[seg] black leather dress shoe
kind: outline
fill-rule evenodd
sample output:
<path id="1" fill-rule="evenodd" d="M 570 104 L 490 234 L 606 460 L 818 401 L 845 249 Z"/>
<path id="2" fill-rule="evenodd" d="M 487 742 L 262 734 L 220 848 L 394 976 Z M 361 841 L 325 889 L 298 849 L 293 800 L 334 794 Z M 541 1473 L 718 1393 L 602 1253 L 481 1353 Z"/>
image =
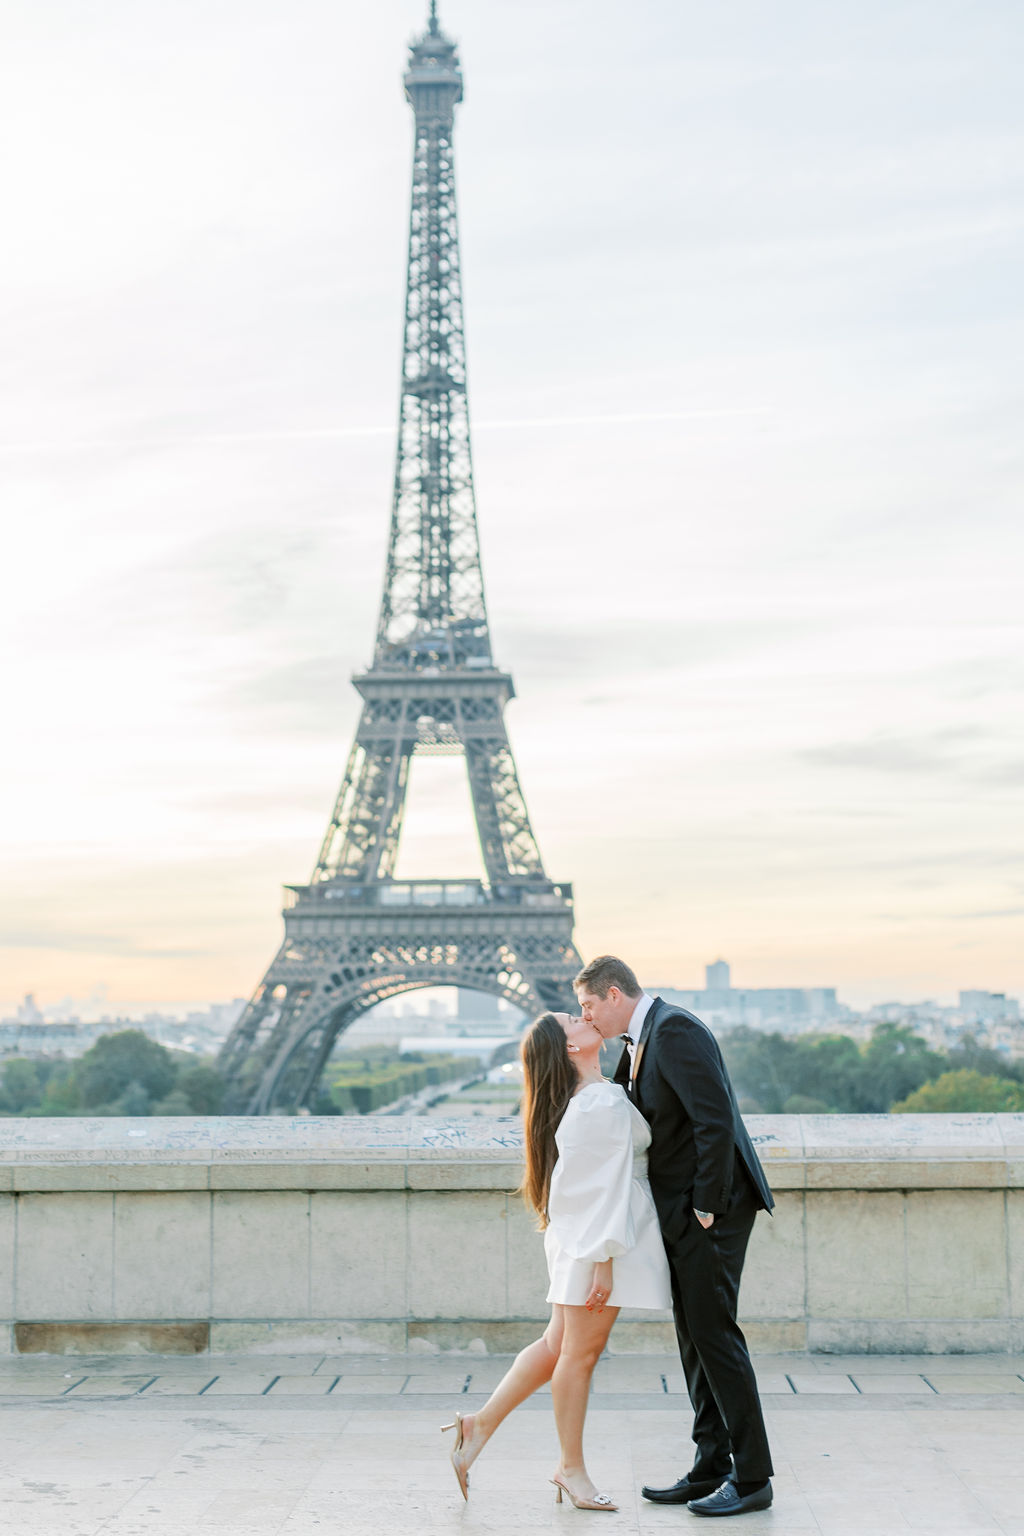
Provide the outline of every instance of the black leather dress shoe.
<path id="1" fill-rule="evenodd" d="M 722 1479 L 692 1479 L 688 1474 L 669 1487 L 665 1488 L 654 1488 L 646 1486 L 641 1489 L 643 1497 L 653 1502 L 668 1504 L 685 1504 L 692 1500 L 703 1498 L 715 1492 L 720 1485 Z"/>
<path id="2" fill-rule="evenodd" d="M 763 1487 L 745 1496 L 740 1495 L 734 1482 L 726 1480 L 712 1495 L 690 1502 L 688 1506 L 692 1513 L 709 1516 L 727 1516 L 766 1509 L 771 1505 L 773 1496 L 771 1483 L 767 1481 Z"/>

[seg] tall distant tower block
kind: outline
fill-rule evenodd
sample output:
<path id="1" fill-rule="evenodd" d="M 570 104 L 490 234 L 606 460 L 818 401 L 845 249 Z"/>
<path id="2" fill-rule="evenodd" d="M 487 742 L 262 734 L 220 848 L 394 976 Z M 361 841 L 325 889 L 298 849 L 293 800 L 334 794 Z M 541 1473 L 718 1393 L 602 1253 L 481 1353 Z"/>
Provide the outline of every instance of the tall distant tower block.
<path id="1" fill-rule="evenodd" d="M 731 990 L 731 974 L 729 964 L 723 960 L 718 960 L 705 966 L 705 984 L 706 990 Z"/>
<path id="2" fill-rule="evenodd" d="M 353 681 L 363 700 L 361 716 L 335 807 L 309 885 L 286 887 L 284 943 L 220 1054 L 234 1111 L 262 1113 L 315 1106 L 319 1078 L 337 1037 L 361 1013 L 395 994 L 427 986 L 456 985 L 502 997 L 528 1011 L 569 1006 L 579 957 L 573 944 L 572 887 L 547 879 L 504 724 L 504 708 L 514 694 L 511 678 L 492 659 L 481 568 L 471 459 L 453 150 L 454 107 L 462 98 L 462 76 L 455 45 L 440 29 L 432 0 L 428 29 L 412 46 L 404 90 L 416 116 L 400 420 L 384 587 L 372 667 Z M 464 755 L 486 879 L 396 881 L 394 875 L 411 761 L 415 753 Z"/>

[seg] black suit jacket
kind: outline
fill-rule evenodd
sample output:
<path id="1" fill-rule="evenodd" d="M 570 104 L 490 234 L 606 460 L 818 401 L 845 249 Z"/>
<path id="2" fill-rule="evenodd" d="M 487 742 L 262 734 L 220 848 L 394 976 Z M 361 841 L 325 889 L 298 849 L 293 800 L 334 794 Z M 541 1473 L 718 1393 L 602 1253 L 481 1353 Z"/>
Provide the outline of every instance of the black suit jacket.
<path id="1" fill-rule="evenodd" d="M 738 1156 L 749 1177 L 758 1207 L 771 1211 L 774 1203 L 765 1174 L 744 1125 L 718 1043 L 707 1026 L 693 1014 L 656 998 L 646 1016 L 635 1051 L 637 1062 L 632 1091 L 633 1100 L 650 1125 L 649 1178 L 662 1230 L 668 1241 L 680 1233 L 693 1208 L 723 1215 L 729 1207 L 735 1180 L 744 1176 L 736 1165 Z M 615 1078 L 629 1088 L 630 1054 L 624 1049 Z"/>

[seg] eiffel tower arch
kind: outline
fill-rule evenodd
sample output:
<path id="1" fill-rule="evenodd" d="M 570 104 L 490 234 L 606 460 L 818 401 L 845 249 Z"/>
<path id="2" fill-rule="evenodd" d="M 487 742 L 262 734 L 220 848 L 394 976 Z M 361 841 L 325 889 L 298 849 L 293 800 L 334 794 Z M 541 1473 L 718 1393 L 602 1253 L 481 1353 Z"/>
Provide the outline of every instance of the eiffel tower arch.
<path id="1" fill-rule="evenodd" d="M 441 30 L 432 0 L 427 31 L 412 43 L 404 84 L 415 122 L 400 418 L 384 586 L 372 666 L 353 681 L 364 702 L 340 790 L 309 884 L 286 887 L 283 944 L 220 1054 L 231 1109 L 258 1115 L 315 1104 L 319 1079 L 337 1038 L 359 1015 L 386 999 L 418 988 L 452 984 L 499 996 L 530 1012 L 571 1005 L 571 980 L 581 962 L 573 942 L 572 886 L 547 879 L 505 727 L 505 707 L 514 695 L 512 680 L 493 660 L 482 578 L 471 456 L 453 148 L 454 111 L 463 94 L 457 47 Z M 396 881 L 395 870 L 412 758 L 418 754 L 464 756 L 485 879 Z"/>

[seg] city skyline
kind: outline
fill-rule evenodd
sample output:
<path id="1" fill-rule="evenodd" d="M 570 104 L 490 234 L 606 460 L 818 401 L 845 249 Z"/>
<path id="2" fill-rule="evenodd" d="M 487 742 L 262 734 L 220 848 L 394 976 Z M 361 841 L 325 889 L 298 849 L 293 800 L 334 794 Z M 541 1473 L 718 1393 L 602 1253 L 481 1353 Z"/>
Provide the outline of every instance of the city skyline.
<path id="1" fill-rule="evenodd" d="M 850 18 L 800 5 L 783 17 L 640 0 L 628 21 L 610 3 L 483 7 L 445 0 L 440 10 L 468 69 L 457 143 L 470 380 L 484 572 L 498 661 L 517 676 L 509 727 L 549 874 L 574 883 L 580 951 L 624 953 L 644 976 L 683 985 L 721 951 L 750 986 L 835 986 L 852 1003 L 1024 989 L 1020 787 L 1024 762 L 1019 421 L 1022 110 L 1010 63 L 1022 21 L 1003 5 L 978 13 L 871 4 Z M 347 678 L 367 663 L 387 535 L 410 133 L 399 86 L 406 40 L 425 20 L 421 0 L 364 8 L 303 0 L 290 10 L 228 3 L 213 16 L 110 9 L 78 19 L 15 3 L 0 117 L 22 153 L 0 172 L 13 225 L 0 299 L 13 341 L 1 387 L 6 427 L 0 462 L 18 569 L 2 615 L 10 668 L 3 706 L 17 748 L 5 755 L 0 969 L 4 998 L 87 993 L 102 977 L 111 999 L 232 997 L 250 989 L 280 937 L 279 886 L 308 879 L 359 708 Z M 401 875 L 478 873 L 459 761 L 416 762 Z"/>
<path id="2" fill-rule="evenodd" d="M 0 1020 L 11 1021 L 20 1016 L 59 1022 L 127 1018 L 142 1020 L 148 1013 L 172 1017 L 195 1011 L 241 1009 L 247 1000 L 243 993 L 233 997 L 157 998 L 110 998 L 106 987 L 101 985 L 80 999 L 67 993 L 54 1001 L 31 991 L 14 1000 L 0 997 Z M 807 987 L 797 980 L 779 989 L 760 989 L 755 985 L 729 980 L 721 988 L 710 975 L 723 964 L 728 972 L 732 965 L 721 960 L 701 966 L 704 976 L 703 984 L 697 975 L 682 978 L 662 976 L 644 983 L 648 991 L 683 995 L 720 990 L 738 997 L 755 995 L 759 990 L 803 991 L 809 993 L 836 992 L 834 988 Z M 890 1005 L 897 1009 L 921 1007 L 965 1008 L 970 998 L 1006 999 L 1011 1007 L 1024 1004 L 1024 998 L 987 989 L 958 988 L 955 996 L 904 998 L 892 997 L 855 1005 L 842 996 L 835 998 L 840 1012 L 870 1011 Z M 459 988 L 441 984 L 398 994 L 377 1008 L 428 1012 L 439 1005 L 456 1011 Z"/>

